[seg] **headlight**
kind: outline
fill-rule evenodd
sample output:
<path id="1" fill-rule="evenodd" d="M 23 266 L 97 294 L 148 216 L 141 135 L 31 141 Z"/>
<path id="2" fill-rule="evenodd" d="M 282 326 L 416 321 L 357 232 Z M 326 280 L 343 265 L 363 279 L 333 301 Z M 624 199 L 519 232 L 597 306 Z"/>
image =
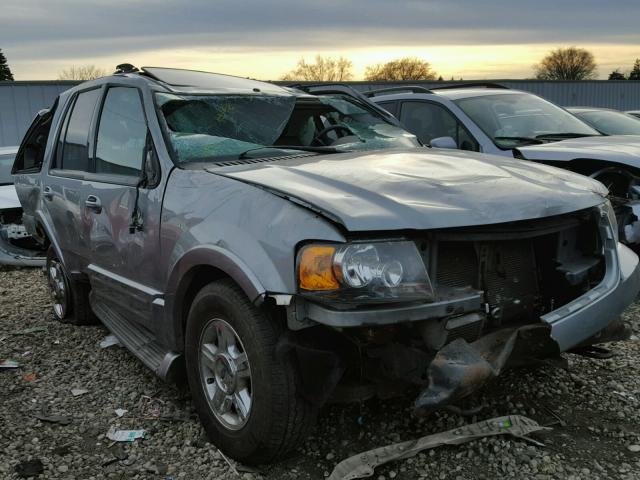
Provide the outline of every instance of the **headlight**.
<path id="1" fill-rule="evenodd" d="M 298 272 L 299 286 L 302 293 L 323 297 L 336 301 L 352 302 L 357 301 L 433 301 L 433 290 L 423 260 L 414 243 L 410 241 L 391 242 L 352 243 L 344 244 L 315 244 L 304 246 L 298 254 Z"/>

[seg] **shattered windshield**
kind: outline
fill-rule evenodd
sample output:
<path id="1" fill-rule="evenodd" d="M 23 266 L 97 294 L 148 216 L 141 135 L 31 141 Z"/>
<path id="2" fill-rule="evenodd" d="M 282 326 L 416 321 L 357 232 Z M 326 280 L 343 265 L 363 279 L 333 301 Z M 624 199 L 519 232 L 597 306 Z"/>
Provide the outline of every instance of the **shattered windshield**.
<path id="1" fill-rule="evenodd" d="M 323 148 L 329 147 L 333 150 L 346 151 L 420 146 L 415 136 L 389 123 L 371 107 L 345 95 L 330 95 L 318 97 L 285 95 L 192 95 L 156 93 L 157 100 L 178 163 L 223 161 L 244 156 L 285 155 L 299 153 L 292 147 Z M 260 147 L 274 147 L 266 150 Z"/>
<path id="2" fill-rule="evenodd" d="M 485 95 L 460 99 L 455 102 L 494 142 L 498 147 L 507 149 L 522 145 L 582 136 L 593 136 L 601 134 L 585 123 L 561 108 L 534 95 L 524 93 L 514 94 Z"/>

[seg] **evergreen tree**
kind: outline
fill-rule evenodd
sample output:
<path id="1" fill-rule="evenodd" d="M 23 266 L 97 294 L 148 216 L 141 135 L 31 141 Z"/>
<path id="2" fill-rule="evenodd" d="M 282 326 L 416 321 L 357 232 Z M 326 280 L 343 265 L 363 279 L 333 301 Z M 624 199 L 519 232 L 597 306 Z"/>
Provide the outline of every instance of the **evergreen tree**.
<path id="1" fill-rule="evenodd" d="M 624 73 L 620 72 L 619 69 L 616 69 L 609 74 L 608 80 L 626 80 Z"/>
<path id="2" fill-rule="evenodd" d="M 640 59 L 636 59 L 633 68 L 629 74 L 628 79 L 631 80 L 640 80 Z"/>
<path id="3" fill-rule="evenodd" d="M 7 59 L 0 49 L 0 81 L 14 81 L 13 75 L 7 63 Z"/>

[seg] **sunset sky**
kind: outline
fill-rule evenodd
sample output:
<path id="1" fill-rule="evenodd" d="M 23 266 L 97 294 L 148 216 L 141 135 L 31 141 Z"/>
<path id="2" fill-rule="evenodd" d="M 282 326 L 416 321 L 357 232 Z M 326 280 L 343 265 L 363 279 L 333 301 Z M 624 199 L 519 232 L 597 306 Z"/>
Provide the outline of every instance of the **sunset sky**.
<path id="1" fill-rule="evenodd" d="M 640 15 L 640 3 L 636 0 L 553 0 L 524 1 L 516 0 L 443 0 L 427 1 L 405 0 L 326 0 L 311 2 L 307 0 L 197 0 L 186 1 L 133 0 L 3 0 L 0 12 L 0 47 L 7 57 L 16 80 L 53 79 L 66 67 L 90 64 L 111 71 L 117 63 L 191 68 L 265 79 L 277 79 L 292 69 L 301 56 L 311 61 L 316 54 L 345 57 L 353 62 L 355 79 L 361 79 L 366 66 L 404 56 L 416 56 L 429 61 L 434 69 L 446 79 L 517 78 L 533 77 L 532 67 L 548 50 L 561 46 L 577 46 L 589 49 L 595 53 L 600 79 L 616 68 L 628 71 L 636 58 L 640 58 L 640 34 L 637 26 Z"/>

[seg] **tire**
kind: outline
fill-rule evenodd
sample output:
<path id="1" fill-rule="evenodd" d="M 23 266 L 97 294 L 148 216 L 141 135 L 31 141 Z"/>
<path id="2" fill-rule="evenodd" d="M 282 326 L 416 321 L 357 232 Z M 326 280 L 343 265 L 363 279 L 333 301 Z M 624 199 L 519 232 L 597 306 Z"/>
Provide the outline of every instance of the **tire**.
<path id="1" fill-rule="evenodd" d="M 98 323 L 97 319 L 90 308 L 88 295 L 90 289 L 88 284 L 79 282 L 75 282 L 71 280 L 63 264 L 52 246 L 50 246 L 47 252 L 46 267 L 46 274 L 53 301 L 53 309 L 55 318 L 62 322 L 77 325 L 86 325 Z"/>
<path id="2" fill-rule="evenodd" d="M 289 357 L 279 358 L 276 354 L 276 344 L 285 329 L 251 303 L 240 288 L 230 280 L 220 280 L 205 286 L 194 299 L 187 320 L 185 346 L 187 376 L 194 404 L 208 437 L 222 452 L 239 461 L 249 464 L 267 463 L 285 457 L 300 444 L 315 419 L 316 409 L 301 397 L 296 390 L 297 370 Z M 231 347 L 231 335 L 236 336 Z"/>

